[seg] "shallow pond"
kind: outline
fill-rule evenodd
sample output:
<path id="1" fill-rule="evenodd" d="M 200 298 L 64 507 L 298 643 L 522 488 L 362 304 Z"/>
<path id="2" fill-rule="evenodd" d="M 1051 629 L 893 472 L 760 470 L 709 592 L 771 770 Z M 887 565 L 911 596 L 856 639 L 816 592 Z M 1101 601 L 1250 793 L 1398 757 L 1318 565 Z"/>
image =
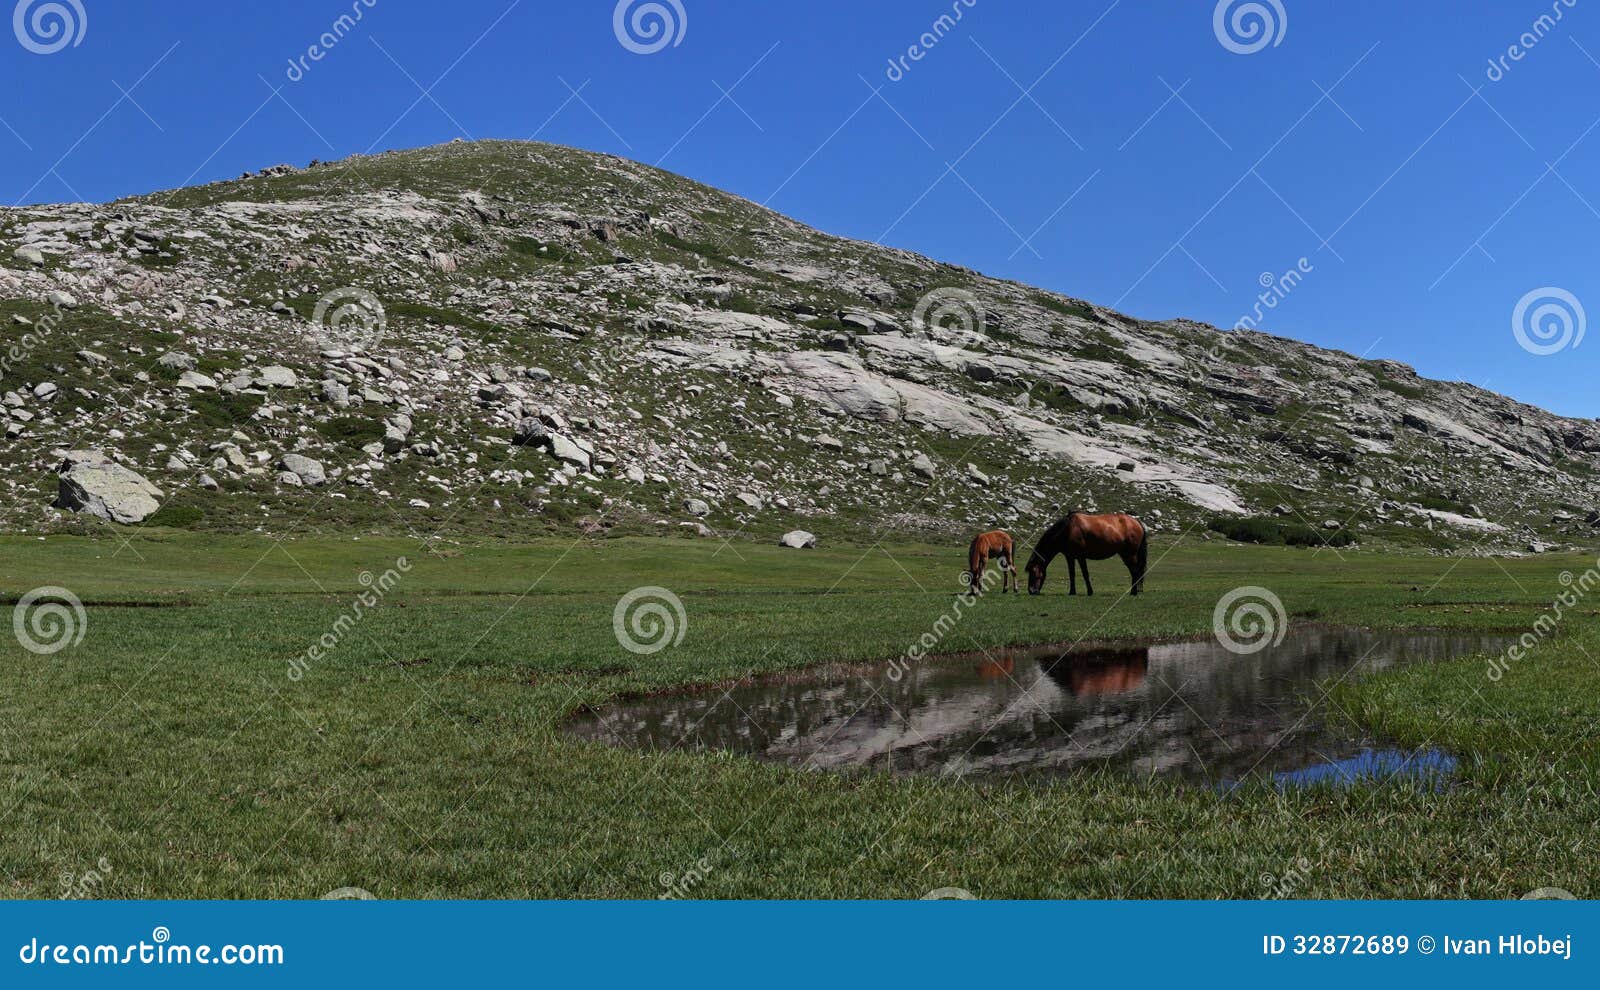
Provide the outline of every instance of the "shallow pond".
<path id="1" fill-rule="evenodd" d="M 731 751 L 808 768 L 872 767 L 897 772 L 984 774 L 1069 771 L 1082 767 L 1116 767 L 1140 775 L 1169 775 L 1229 788 L 1246 776 L 1261 775 L 1285 788 L 1399 777 L 1438 787 L 1453 773 L 1455 758 L 1435 750 L 1401 751 L 1332 727 L 1323 722 L 1319 682 L 1505 647 L 1511 637 L 1474 634 L 1391 632 L 1342 627 L 1293 627 L 1278 645 L 1241 657 L 1211 639 L 1132 647 L 1040 647 L 922 659 L 905 666 L 833 667 L 741 683 L 731 688 L 632 699 L 571 720 L 569 730 L 585 738 L 641 748 Z"/>

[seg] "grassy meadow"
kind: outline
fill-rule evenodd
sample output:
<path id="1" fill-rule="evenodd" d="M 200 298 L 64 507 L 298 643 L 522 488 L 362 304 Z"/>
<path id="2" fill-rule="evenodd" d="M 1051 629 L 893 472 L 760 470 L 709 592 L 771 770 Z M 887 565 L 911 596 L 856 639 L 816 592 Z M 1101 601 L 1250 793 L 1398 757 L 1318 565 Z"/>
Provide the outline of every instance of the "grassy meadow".
<path id="1" fill-rule="evenodd" d="M 952 607 L 961 550 L 889 543 L 798 552 L 749 543 L 635 538 L 421 546 L 417 541 L 323 537 L 289 540 L 145 530 L 129 536 L 0 537 L 0 595 L 9 613 L 32 588 L 58 585 L 82 600 L 81 639 L 47 655 L 0 636 L 0 889 L 8 896 L 311 898 L 351 886 L 385 897 L 913 897 L 955 886 L 985 898 L 1518 897 L 1541 886 L 1600 896 L 1595 824 L 1600 818 L 1600 601 L 1582 601 L 1496 682 L 1485 655 L 1340 683 L 1328 711 L 1410 746 L 1443 745 L 1464 758 L 1459 783 L 1437 795 L 1399 784 L 1291 793 L 1251 785 L 1229 793 L 1100 772 L 1044 784 L 809 772 L 715 754 L 638 752 L 572 741 L 559 730 L 569 713 L 623 694 L 702 685 L 825 662 L 896 657 Z M 963 617 L 941 646 L 949 650 L 1083 639 L 1209 634 L 1218 596 L 1242 584 L 1270 587 L 1295 621 L 1526 631 L 1593 558 L 1551 555 L 1503 560 L 1156 541 L 1147 595 L 1129 599 L 1120 564 L 1095 565 L 1097 596 L 1068 598 L 1060 563 L 1042 597 L 992 595 Z M 648 656 L 625 651 L 613 629 L 613 609 L 624 592 L 652 584 L 670 589 L 684 604 L 683 640 Z M 354 604 L 387 570 L 396 580 L 374 609 Z"/>

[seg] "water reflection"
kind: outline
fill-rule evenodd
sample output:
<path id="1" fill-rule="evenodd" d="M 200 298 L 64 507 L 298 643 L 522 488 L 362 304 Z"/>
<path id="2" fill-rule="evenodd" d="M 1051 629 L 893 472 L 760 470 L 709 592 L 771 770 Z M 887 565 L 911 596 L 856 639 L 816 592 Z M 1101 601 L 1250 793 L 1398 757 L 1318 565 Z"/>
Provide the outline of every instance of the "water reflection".
<path id="1" fill-rule="evenodd" d="M 573 721 L 570 729 L 583 737 L 641 747 L 728 750 L 811 768 L 872 767 L 898 772 L 1063 772 L 1086 766 L 1117 767 L 1139 775 L 1169 775 L 1227 786 L 1258 774 L 1286 788 L 1408 774 L 1437 782 L 1454 770 L 1454 758 L 1388 750 L 1329 728 L 1310 710 L 1318 682 L 1338 678 L 1357 666 L 1361 674 L 1503 647 L 1506 636 L 1377 632 L 1353 628 L 1297 627 L 1279 645 L 1250 656 L 1232 655 L 1210 639 L 1131 648 L 1032 648 L 923 661 L 892 680 L 883 667 L 757 681 L 723 692 L 658 696 L 634 701 Z"/>

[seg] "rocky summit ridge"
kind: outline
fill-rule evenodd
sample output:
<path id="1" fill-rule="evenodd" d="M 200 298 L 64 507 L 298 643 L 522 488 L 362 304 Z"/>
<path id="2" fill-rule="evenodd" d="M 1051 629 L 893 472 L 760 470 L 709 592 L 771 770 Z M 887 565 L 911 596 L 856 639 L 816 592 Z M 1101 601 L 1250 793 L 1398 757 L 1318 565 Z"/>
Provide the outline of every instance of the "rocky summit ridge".
<path id="1" fill-rule="evenodd" d="M 659 532 L 765 539 L 799 528 L 827 539 L 944 538 L 997 523 L 1029 536 L 1064 508 L 1128 509 L 1161 533 L 1278 530 L 1359 543 L 1517 551 L 1589 542 L 1600 517 L 1600 429 L 1469 385 L 1425 380 L 1399 362 L 1367 360 L 1255 331 L 1224 331 L 1185 320 L 1153 322 L 899 250 L 828 235 L 732 195 L 629 160 L 544 144 L 482 141 L 269 169 L 230 181 L 104 203 L 0 210 L 0 526 L 12 533 L 146 526 L 282 533 L 388 533 L 433 536 Z"/>

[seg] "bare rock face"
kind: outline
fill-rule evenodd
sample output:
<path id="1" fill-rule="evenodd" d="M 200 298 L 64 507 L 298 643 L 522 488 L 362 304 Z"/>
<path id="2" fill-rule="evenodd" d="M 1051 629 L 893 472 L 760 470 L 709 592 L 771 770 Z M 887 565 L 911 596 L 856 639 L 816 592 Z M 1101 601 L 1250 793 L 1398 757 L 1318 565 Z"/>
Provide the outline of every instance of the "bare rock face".
<path id="1" fill-rule="evenodd" d="M 842 412 L 858 418 L 885 423 L 893 423 L 901 420 L 901 398 L 894 388 L 863 367 L 860 361 L 852 356 L 830 352 L 801 352 L 788 355 L 784 362 L 788 371 L 797 377 L 796 388 L 808 396 L 830 403 Z"/>
<path id="2" fill-rule="evenodd" d="M 139 474 L 115 462 L 99 451 L 79 450 L 69 452 L 59 468 L 59 492 L 56 507 L 90 514 L 116 523 L 137 524 L 158 511 L 163 492 Z"/>

